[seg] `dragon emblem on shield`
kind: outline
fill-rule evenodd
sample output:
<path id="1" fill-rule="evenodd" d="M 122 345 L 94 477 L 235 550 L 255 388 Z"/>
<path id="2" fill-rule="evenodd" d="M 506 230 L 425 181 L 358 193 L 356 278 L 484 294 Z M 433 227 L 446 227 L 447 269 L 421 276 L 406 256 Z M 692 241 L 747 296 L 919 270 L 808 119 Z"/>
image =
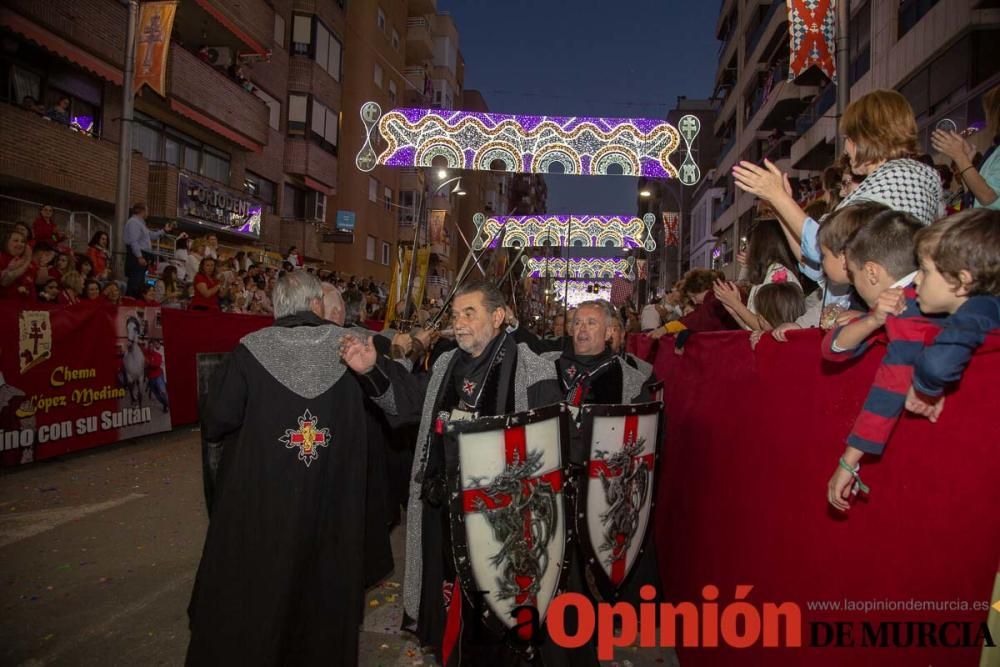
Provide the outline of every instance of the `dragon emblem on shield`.
<path id="1" fill-rule="evenodd" d="M 522 462 L 517 456 L 497 475 L 485 485 L 481 485 L 481 480 L 474 480 L 474 484 L 493 502 L 488 502 L 480 496 L 475 503 L 477 511 L 485 517 L 500 548 L 491 558 L 490 563 L 500 571 L 497 580 L 497 599 L 514 599 L 516 603 L 523 603 L 536 597 L 540 589 L 541 580 L 549 564 L 549 545 L 556 531 L 558 516 L 558 494 L 551 482 L 543 476 L 536 476 L 543 465 L 543 453 L 533 449 Z"/>
<path id="2" fill-rule="evenodd" d="M 609 456 L 605 451 L 595 451 L 596 457 L 604 461 L 608 472 L 601 471 L 599 475 L 608 509 L 599 515 L 604 528 L 603 541 L 598 550 L 609 553 L 606 561 L 611 568 L 613 574 L 622 570 L 616 564 L 623 565 L 628 551 L 639 528 L 640 510 L 644 505 L 649 492 L 649 466 L 642 454 L 645 438 L 624 443 L 622 449 Z"/>

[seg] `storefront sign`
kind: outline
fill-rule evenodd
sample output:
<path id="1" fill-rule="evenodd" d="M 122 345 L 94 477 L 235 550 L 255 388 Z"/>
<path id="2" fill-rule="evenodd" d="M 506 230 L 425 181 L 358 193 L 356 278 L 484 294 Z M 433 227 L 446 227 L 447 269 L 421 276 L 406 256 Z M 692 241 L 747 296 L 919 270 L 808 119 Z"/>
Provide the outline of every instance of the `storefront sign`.
<path id="1" fill-rule="evenodd" d="M 259 239 L 263 207 L 256 201 L 248 198 L 237 192 L 202 178 L 181 171 L 178 176 L 178 205 L 177 216 L 178 220 Z"/>

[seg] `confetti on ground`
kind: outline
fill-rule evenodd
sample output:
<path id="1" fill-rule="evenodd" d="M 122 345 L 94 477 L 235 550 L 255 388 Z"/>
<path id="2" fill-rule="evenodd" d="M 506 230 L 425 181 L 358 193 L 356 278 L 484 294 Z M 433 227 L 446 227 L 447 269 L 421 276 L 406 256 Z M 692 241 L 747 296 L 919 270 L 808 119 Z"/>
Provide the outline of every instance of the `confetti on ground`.
<path id="1" fill-rule="evenodd" d="M 55 635 L 51 633 L 50 633 L 43 638 L 43 641 L 48 641 L 52 639 Z"/>
<path id="2" fill-rule="evenodd" d="M 71 568 L 71 564 L 67 563 L 63 563 L 65 564 L 58 565 L 55 570 L 61 571 L 70 570 Z"/>
<path id="3" fill-rule="evenodd" d="M 387 644 L 381 644 L 380 647 L 380 649 L 384 650 L 389 648 L 389 645 Z"/>
<path id="4" fill-rule="evenodd" d="M 386 597 L 386 602 L 390 603 L 394 603 L 398 599 L 398 595 L 397 594 L 393 594 Z"/>
<path id="5" fill-rule="evenodd" d="M 379 605 L 379 601 L 375 599 L 369 601 L 368 606 L 372 608 L 378 607 Z"/>

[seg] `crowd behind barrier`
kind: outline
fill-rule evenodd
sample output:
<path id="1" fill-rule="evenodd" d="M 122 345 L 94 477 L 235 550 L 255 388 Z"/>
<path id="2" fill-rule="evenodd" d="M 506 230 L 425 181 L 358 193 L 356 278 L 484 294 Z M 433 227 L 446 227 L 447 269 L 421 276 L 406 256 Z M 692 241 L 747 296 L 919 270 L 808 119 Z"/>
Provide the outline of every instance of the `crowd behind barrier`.
<path id="1" fill-rule="evenodd" d="M 672 338 L 629 337 L 629 350 L 652 362 L 665 384 L 666 439 L 662 448 L 655 529 L 662 581 L 668 601 L 704 604 L 703 586 L 718 586 L 720 611 L 733 601 L 737 586 L 754 586 L 746 600 L 760 610 L 764 603 L 796 602 L 801 608 L 803 648 L 678 649 L 682 665 L 795 665 L 978 664 L 982 639 L 967 647 L 919 646 L 915 633 L 911 646 L 893 649 L 862 646 L 866 622 L 873 631 L 902 632 L 899 641 L 906 642 L 908 621 L 936 623 L 934 636 L 945 623 L 968 623 L 974 638 L 988 615 L 981 605 L 991 603 L 1000 549 L 1000 523 L 996 509 L 997 484 L 1000 479 L 1000 423 L 995 414 L 996 379 L 1000 376 L 1000 340 L 989 340 L 979 351 L 937 422 L 904 414 L 879 461 L 865 465 L 864 477 L 872 492 L 845 513 L 834 512 L 823 495 L 831 460 L 836 458 L 865 398 L 884 351 L 875 349 L 846 369 L 823 362 L 819 353 L 819 330 L 791 333 L 786 344 L 764 338 L 754 351 L 745 332 L 693 333 L 678 355 Z M 811 649 L 813 631 L 820 642 L 837 621 L 852 623 L 854 647 Z M 970 609 L 937 611 L 914 610 L 890 611 L 888 601 L 966 602 Z M 885 607 L 866 612 L 810 610 L 810 603 L 847 601 Z M 961 627 L 947 627 L 950 642 L 961 637 Z"/>

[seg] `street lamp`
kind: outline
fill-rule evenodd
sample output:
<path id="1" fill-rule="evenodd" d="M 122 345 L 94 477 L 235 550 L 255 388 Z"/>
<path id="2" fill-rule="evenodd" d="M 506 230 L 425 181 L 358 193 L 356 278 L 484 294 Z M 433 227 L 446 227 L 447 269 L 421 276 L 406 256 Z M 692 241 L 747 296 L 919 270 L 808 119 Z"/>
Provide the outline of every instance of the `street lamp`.
<path id="1" fill-rule="evenodd" d="M 644 189 L 639 192 L 640 197 L 644 198 L 648 198 L 652 195 L 651 191 L 647 189 Z"/>

